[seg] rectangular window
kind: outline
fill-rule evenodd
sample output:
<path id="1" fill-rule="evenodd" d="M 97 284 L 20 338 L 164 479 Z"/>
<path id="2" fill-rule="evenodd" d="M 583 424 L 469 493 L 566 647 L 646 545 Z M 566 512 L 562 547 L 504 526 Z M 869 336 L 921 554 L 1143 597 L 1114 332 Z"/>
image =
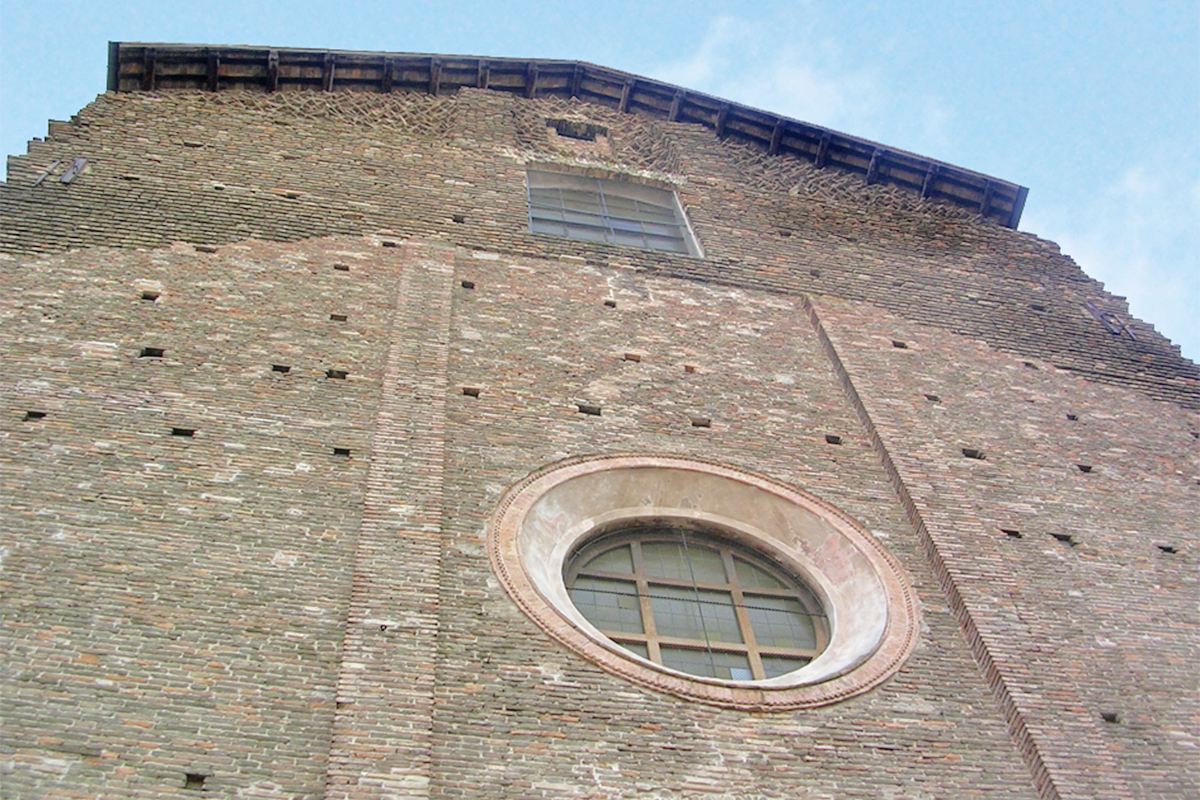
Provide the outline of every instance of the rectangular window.
<path id="1" fill-rule="evenodd" d="M 587 241 L 623 245 L 656 251 L 671 252 L 700 256 L 700 252 L 673 191 L 622 181 L 530 170 L 528 176 L 531 232 Z"/>

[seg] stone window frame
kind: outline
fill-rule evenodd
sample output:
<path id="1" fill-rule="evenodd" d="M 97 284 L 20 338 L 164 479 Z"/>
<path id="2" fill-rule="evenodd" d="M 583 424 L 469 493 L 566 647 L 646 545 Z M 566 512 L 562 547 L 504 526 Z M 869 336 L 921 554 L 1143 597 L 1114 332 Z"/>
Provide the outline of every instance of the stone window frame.
<path id="1" fill-rule="evenodd" d="M 897 673 L 916 647 L 920 625 L 915 591 L 901 566 L 861 524 L 830 504 L 809 493 L 758 474 L 714 462 L 668 455 L 621 454 L 578 458 L 552 464 L 518 482 L 505 495 L 488 525 L 488 554 L 501 584 L 525 615 L 560 644 L 611 673 L 651 689 L 719 706 L 747 710 L 782 711 L 828 705 L 869 691 Z M 633 654 L 600 632 L 573 606 L 565 587 L 562 570 L 573 552 L 597 536 L 626 526 L 643 524 L 692 526 L 719 535 L 776 563 L 810 589 L 829 616 L 830 644 L 808 666 L 772 679 L 746 681 L 714 679 L 678 672 Z"/>
<path id="2" fill-rule="evenodd" d="M 644 250 L 702 258 L 703 254 L 674 187 L 638 180 L 621 174 L 591 170 L 577 172 L 540 164 L 529 164 L 526 168 L 526 184 L 530 231 L 537 235 L 545 235 L 579 241 L 630 247 Z M 561 190 L 594 194 L 598 212 L 570 208 L 562 201 Z M 632 202 L 634 207 L 610 208 L 609 201 L 618 199 L 624 204 Z M 552 192 L 556 190 L 561 192 L 556 200 Z M 667 229 L 674 231 L 669 235 L 662 232 Z"/>

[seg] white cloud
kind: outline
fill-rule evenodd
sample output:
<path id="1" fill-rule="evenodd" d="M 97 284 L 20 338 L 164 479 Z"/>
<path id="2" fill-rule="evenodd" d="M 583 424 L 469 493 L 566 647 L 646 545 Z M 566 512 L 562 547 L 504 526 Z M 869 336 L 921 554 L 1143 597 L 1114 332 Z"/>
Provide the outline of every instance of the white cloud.
<path id="1" fill-rule="evenodd" d="M 715 20 L 691 56 L 644 70 L 656 78 L 745 104 L 953 162 L 966 155 L 977 156 L 962 139 L 967 120 L 959 120 L 953 106 L 900 82 L 883 60 L 849 63 L 837 42 L 820 34 L 822 29 L 810 23 L 769 24 L 726 15 Z M 1200 183 L 1193 170 L 1181 172 L 1177 161 L 1147 155 L 1083 203 L 1058 202 L 1052 207 L 1039 205 L 1043 192 L 1039 190 L 1026 210 L 1021 228 L 1058 242 L 1090 275 L 1104 282 L 1111 292 L 1128 297 L 1133 315 L 1154 324 L 1192 359 L 1200 359 L 1200 333 L 1195 317 L 1200 316 L 1200 263 L 1197 222 L 1200 217 Z M 1052 127 L 1034 128 L 1044 135 L 1056 135 Z"/>
<path id="2" fill-rule="evenodd" d="M 659 79 L 823 126 L 853 130 L 859 133 L 872 128 L 879 117 L 883 91 L 878 80 L 870 70 L 843 68 L 836 43 L 815 37 L 810 29 L 778 31 L 762 23 L 753 23 L 725 15 L 715 20 L 694 54 L 685 60 L 660 65 L 649 72 Z"/>
<path id="3" fill-rule="evenodd" d="M 954 115 L 936 97 L 925 97 L 923 113 L 920 117 L 922 128 L 919 134 L 921 141 L 928 143 L 927 147 L 943 150 L 949 149 L 951 143 L 950 128 Z"/>
<path id="4" fill-rule="evenodd" d="M 656 78 L 775 113 L 921 153 L 942 153 L 949 150 L 954 115 L 940 99 L 913 91 L 911 86 L 897 86 L 885 63 L 875 58 L 868 62 L 849 62 L 836 40 L 819 35 L 816 23 L 767 24 L 725 15 L 713 21 L 702 41 L 688 58 L 650 67 L 646 72 Z"/>

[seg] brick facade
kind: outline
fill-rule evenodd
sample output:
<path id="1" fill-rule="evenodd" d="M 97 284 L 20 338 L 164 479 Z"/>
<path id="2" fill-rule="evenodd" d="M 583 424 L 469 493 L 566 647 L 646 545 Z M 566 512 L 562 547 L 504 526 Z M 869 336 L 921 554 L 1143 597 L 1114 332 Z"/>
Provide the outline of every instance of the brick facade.
<path id="1" fill-rule="evenodd" d="M 5 674 L 2 762 L 5 797 L 50 797 L 495 798 L 962 798 L 1185 798 L 1197 790 L 1196 594 L 1200 372 L 1050 243 L 862 179 L 720 138 L 701 126 L 647 119 L 584 103 L 466 88 L 452 96 L 171 91 L 106 94 L 10 163 L 0 196 L 6 375 L 0 417 Z M 719 462 L 803 489 L 857 519 L 902 565 L 918 594 L 922 638 L 897 676 L 866 694 L 820 708 L 770 713 L 712 707 L 637 686 L 562 648 L 520 612 L 491 571 L 486 528 L 506 490 L 534 471 L 567 458 L 616 452 L 677 455 Z M 530 235 L 524 179 L 529 162 L 674 184 L 706 256 L 700 259 Z M 559 136 L 545 121 L 583 119 L 608 131 L 594 143 Z M 1129 324 L 1113 335 L 1084 304 Z M 58 178 L 77 157 L 88 165 L 70 184 Z"/>

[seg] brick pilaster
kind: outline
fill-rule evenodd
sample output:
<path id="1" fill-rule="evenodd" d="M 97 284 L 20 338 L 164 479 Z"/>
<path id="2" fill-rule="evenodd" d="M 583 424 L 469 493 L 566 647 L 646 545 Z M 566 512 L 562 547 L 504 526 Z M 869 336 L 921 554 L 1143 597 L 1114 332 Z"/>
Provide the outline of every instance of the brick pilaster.
<path id="1" fill-rule="evenodd" d="M 407 245 L 375 431 L 344 644 L 325 798 L 329 800 L 410 799 L 429 796 L 432 712 L 435 671 L 445 435 L 445 389 L 454 252 L 451 248 Z"/>

